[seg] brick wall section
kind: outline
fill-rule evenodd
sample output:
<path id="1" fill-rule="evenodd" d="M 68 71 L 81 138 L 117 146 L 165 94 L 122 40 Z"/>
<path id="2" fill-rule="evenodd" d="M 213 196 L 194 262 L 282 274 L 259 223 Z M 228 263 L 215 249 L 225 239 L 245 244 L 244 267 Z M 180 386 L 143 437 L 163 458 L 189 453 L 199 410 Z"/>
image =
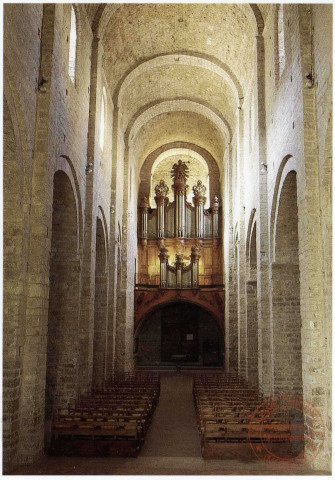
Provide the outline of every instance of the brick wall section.
<path id="1" fill-rule="evenodd" d="M 246 286 L 247 290 L 246 304 L 247 312 L 247 378 L 249 384 L 255 387 L 258 387 L 258 329 L 257 306 L 257 281 L 248 281 Z"/>
<path id="2" fill-rule="evenodd" d="M 277 264 L 272 264 L 273 312 L 274 363 L 274 394 L 289 394 L 302 395 L 301 351 L 301 338 L 300 293 L 299 270 L 297 265 Z"/>
<path id="3" fill-rule="evenodd" d="M 24 246 L 24 213 L 21 206 L 21 198 L 22 192 L 16 188 L 16 179 L 22 180 L 22 155 L 17 150 L 13 125 L 8 105 L 5 99 L 4 103 L 3 124 L 5 140 L 4 145 L 4 168 L 8 174 L 4 179 L 4 236 L 3 240 L 4 250 L 4 304 L 3 308 L 4 320 L 3 353 L 3 449 L 5 471 L 12 461 L 15 461 L 18 438 L 20 380 L 21 361 L 20 356 L 20 348 L 22 344 L 22 324 L 24 319 L 25 295 L 26 254 Z"/>

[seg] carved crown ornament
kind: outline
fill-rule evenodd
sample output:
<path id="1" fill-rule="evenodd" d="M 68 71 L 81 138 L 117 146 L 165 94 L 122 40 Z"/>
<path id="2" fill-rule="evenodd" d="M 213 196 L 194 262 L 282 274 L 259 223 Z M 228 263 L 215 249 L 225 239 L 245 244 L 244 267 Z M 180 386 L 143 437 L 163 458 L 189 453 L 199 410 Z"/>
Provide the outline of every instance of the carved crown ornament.
<path id="1" fill-rule="evenodd" d="M 169 189 L 164 180 L 160 180 L 159 185 L 158 183 L 155 187 L 155 191 L 156 197 L 160 198 L 161 197 L 165 197 L 168 195 Z"/>
<path id="2" fill-rule="evenodd" d="M 193 192 L 195 197 L 204 197 L 206 193 L 207 188 L 203 184 L 201 180 L 198 180 L 196 185 L 193 186 Z"/>

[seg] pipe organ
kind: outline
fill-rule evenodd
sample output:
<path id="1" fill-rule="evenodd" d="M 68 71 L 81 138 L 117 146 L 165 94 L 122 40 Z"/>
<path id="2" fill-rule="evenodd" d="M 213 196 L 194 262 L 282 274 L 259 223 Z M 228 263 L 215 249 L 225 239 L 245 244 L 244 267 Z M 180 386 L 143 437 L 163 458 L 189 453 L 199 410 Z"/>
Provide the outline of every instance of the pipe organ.
<path id="1" fill-rule="evenodd" d="M 218 196 L 214 196 L 209 209 L 204 208 L 206 201 L 206 188 L 199 179 L 192 188 L 193 194 L 193 205 L 186 200 L 188 188 L 187 182 L 189 169 L 185 163 L 180 160 L 173 167 L 171 171 L 172 187 L 174 194 L 174 201 L 170 203 L 168 197 L 169 187 L 163 179 L 155 187 L 155 198 L 156 208 L 150 209 L 147 197 L 142 198 L 139 205 L 138 226 L 139 250 L 138 269 L 136 281 L 136 285 L 145 285 L 156 286 L 162 288 L 185 289 L 189 288 L 196 289 L 202 286 L 213 286 L 222 284 L 222 248 L 220 240 L 221 213 Z"/>

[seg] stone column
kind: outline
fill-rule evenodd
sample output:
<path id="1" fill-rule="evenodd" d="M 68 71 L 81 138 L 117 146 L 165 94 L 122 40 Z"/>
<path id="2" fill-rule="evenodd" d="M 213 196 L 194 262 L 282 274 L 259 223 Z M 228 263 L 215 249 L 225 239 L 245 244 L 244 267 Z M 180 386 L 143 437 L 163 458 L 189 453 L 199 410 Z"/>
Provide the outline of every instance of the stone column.
<path id="1" fill-rule="evenodd" d="M 200 256 L 200 248 L 197 246 L 193 246 L 191 250 L 191 261 L 192 265 L 191 278 L 192 288 L 198 288 L 198 280 L 199 268 L 198 268 Z"/>
<path id="2" fill-rule="evenodd" d="M 273 337 L 269 296 L 270 291 L 269 278 L 270 278 L 269 253 L 268 199 L 267 176 L 266 144 L 265 83 L 265 66 L 264 39 L 262 35 L 256 36 L 257 59 L 258 107 L 257 118 L 259 135 L 258 150 L 258 159 L 259 163 L 258 174 L 258 189 L 257 230 L 257 293 L 258 315 L 258 334 L 259 357 L 258 361 L 259 369 L 259 386 L 261 391 L 265 396 L 269 396 L 273 394 Z"/>
<path id="3" fill-rule="evenodd" d="M 212 206 L 212 232 L 213 238 L 218 238 L 219 236 L 219 200 L 217 196 L 214 196 Z"/>
<path id="4" fill-rule="evenodd" d="M 160 257 L 160 288 L 166 288 L 167 286 L 167 265 L 169 256 L 168 254 L 168 250 L 164 247 L 163 246 L 160 250 L 159 259 Z"/>
<path id="5" fill-rule="evenodd" d="M 195 207 L 195 236 L 198 238 L 203 238 L 204 234 L 204 205 L 206 201 L 206 197 L 204 196 L 206 192 L 206 188 L 200 179 L 194 187 L 193 186 L 193 191 L 194 195 L 193 200 Z"/>
<path id="6" fill-rule="evenodd" d="M 169 189 L 164 181 L 160 180 L 159 184 L 155 188 L 155 192 L 156 194 L 155 199 L 157 206 L 157 238 L 164 238 L 165 234 L 165 206 L 168 200 L 167 196 Z"/>
<path id="7" fill-rule="evenodd" d="M 188 177 L 188 168 L 185 163 L 180 160 L 174 165 L 172 171 L 172 175 L 174 182 L 172 186 L 174 190 L 175 200 L 175 236 L 181 238 L 185 237 L 186 217 L 186 194 L 188 185 L 186 185 L 186 181 Z"/>
<path id="8" fill-rule="evenodd" d="M 140 204 L 141 218 L 141 238 L 143 239 L 147 239 L 148 235 L 148 213 L 149 205 L 147 197 L 143 197 Z"/>
<path id="9" fill-rule="evenodd" d="M 79 337 L 80 345 L 80 369 L 78 373 L 78 385 L 80 393 L 85 393 L 90 390 L 92 385 L 93 373 L 93 354 L 94 320 L 95 273 L 95 246 L 96 224 L 95 216 L 97 209 L 96 201 L 94 193 L 96 186 L 96 179 L 97 172 L 94 166 L 96 162 L 96 144 L 98 136 L 99 120 L 96 112 L 100 111 L 99 106 L 101 99 L 99 91 L 99 84 L 101 81 L 101 61 L 103 52 L 99 38 L 95 36 L 92 43 L 92 47 L 90 101 L 90 112 L 92 112 L 89 118 L 88 133 L 87 158 L 88 164 L 92 164 L 92 171 L 86 168 L 85 213 L 82 276 L 81 302 L 80 313 L 80 333 Z"/>
<path id="10" fill-rule="evenodd" d="M 181 254 L 176 254 L 176 261 L 175 265 L 176 271 L 176 288 L 181 288 L 182 286 L 182 277 L 183 259 L 183 255 Z"/>

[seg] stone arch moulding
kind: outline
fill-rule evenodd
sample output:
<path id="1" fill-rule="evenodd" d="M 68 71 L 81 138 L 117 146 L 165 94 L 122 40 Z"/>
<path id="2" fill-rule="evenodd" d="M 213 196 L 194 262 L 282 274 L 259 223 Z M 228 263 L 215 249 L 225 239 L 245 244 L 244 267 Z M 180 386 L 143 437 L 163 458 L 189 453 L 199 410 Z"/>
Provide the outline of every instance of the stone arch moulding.
<path id="1" fill-rule="evenodd" d="M 224 118 L 220 116 L 207 106 L 199 102 L 185 98 L 181 98 L 176 100 L 161 100 L 148 105 L 142 108 L 130 121 L 126 129 L 124 137 L 125 139 L 125 145 L 128 145 L 137 135 L 142 127 L 150 120 L 155 117 L 165 113 L 180 112 L 192 112 L 201 115 L 212 122 L 224 136 L 227 144 L 230 144 L 231 132 L 231 128 L 228 122 Z"/>
<path id="2" fill-rule="evenodd" d="M 100 205 L 98 208 L 97 218 L 100 219 L 103 227 L 104 235 L 104 239 L 106 256 L 105 273 L 107 273 L 108 267 L 109 258 L 108 239 L 108 231 L 106 219 L 103 209 Z"/>
<path id="3" fill-rule="evenodd" d="M 207 163 L 210 173 L 214 173 L 220 176 L 218 162 L 209 151 L 195 144 L 189 142 L 178 141 L 167 143 L 159 147 L 153 151 L 149 153 L 143 162 L 140 168 L 142 169 L 148 161 L 148 166 L 145 168 L 151 171 L 154 163 L 159 156 L 163 153 L 170 150 L 182 148 L 188 150 L 190 150 L 200 155 Z M 213 171 L 217 168 L 217 172 Z"/>
<path id="4" fill-rule="evenodd" d="M 284 157 L 278 170 L 277 177 L 274 190 L 273 197 L 271 212 L 270 227 L 270 247 L 271 261 L 275 263 L 275 248 L 276 228 L 280 196 L 283 185 L 288 174 L 293 170 L 298 176 L 298 172 L 297 161 L 292 155 L 288 155 Z"/>
<path id="5" fill-rule="evenodd" d="M 64 172 L 68 177 L 70 181 L 75 199 L 77 212 L 78 235 L 77 248 L 77 254 L 80 255 L 83 247 L 83 207 L 81 199 L 79 184 L 77 178 L 76 174 L 75 169 L 71 160 L 67 155 L 60 155 L 57 160 L 54 172 L 54 174 L 59 170 Z"/>
<path id="6" fill-rule="evenodd" d="M 183 149 L 190 150 L 200 155 L 206 162 L 208 166 L 210 178 L 210 186 L 211 195 L 216 194 L 219 198 L 221 197 L 220 190 L 220 170 L 218 166 L 218 162 L 209 151 L 195 144 L 187 142 L 178 141 L 165 144 L 150 152 L 144 160 L 140 168 L 138 196 L 139 201 L 150 189 L 150 182 L 148 174 L 152 171 L 155 162 L 161 154 L 170 150 L 182 148 Z"/>
<path id="7" fill-rule="evenodd" d="M 206 194 L 207 200 L 205 205 L 205 209 L 210 207 L 209 203 L 206 207 L 207 201 L 209 202 L 209 198 L 208 193 L 211 194 L 210 181 L 210 169 L 208 163 L 204 157 L 200 154 L 191 149 L 181 148 L 173 148 L 169 150 L 168 149 L 158 155 L 151 167 L 150 174 L 150 195 L 149 199 L 151 204 L 154 197 L 154 189 L 155 185 L 153 182 L 154 173 L 156 169 L 165 160 L 172 156 L 183 155 L 187 155 L 197 162 L 201 165 L 201 170 L 207 174 L 207 177 L 204 183 L 206 187 Z"/>
<path id="8" fill-rule="evenodd" d="M 157 291 L 139 290 L 135 290 L 135 307 L 134 330 L 136 332 L 138 327 L 150 312 L 165 305 L 173 303 L 191 303 L 204 309 L 213 316 L 220 328 L 224 331 L 224 292 L 207 292 L 205 294 L 197 290 L 192 291 L 180 290 L 161 290 Z"/>
<path id="9" fill-rule="evenodd" d="M 256 210 L 257 209 L 253 208 L 250 215 L 247 232 L 246 241 L 246 253 L 247 261 L 249 261 L 250 255 L 250 247 L 252 235 L 255 223 L 256 223 Z"/>
<path id="10" fill-rule="evenodd" d="M 213 57 L 197 52 L 186 51 L 184 52 L 178 52 L 178 65 L 193 66 L 205 69 L 217 74 L 219 76 L 227 83 L 233 92 L 236 103 L 236 107 L 240 105 L 240 100 L 244 97 L 242 88 L 237 78 L 227 65 Z M 176 54 L 164 53 L 144 60 L 140 63 L 132 66 L 118 84 L 113 95 L 113 103 L 119 107 L 121 106 L 124 91 L 138 75 L 144 74 L 149 69 L 170 65 L 175 65 L 176 58 Z"/>

